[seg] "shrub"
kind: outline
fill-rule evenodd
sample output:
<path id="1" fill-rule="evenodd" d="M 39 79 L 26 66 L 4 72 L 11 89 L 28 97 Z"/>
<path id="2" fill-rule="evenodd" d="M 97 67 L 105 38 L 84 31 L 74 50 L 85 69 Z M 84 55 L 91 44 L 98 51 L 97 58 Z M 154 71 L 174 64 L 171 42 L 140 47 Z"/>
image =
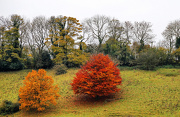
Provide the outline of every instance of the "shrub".
<path id="1" fill-rule="evenodd" d="M 55 66 L 56 74 L 57 75 L 63 74 L 67 73 L 67 69 L 69 69 L 63 64 L 59 64 L 61 65 L 57 65 Z"/>
<path id="2" fill-rule="evenodd" d="M 97 54 L 99 55 L 95 55 L 91 56 L 90 60 L 83 66 L 81 68 L 76 74 L 76 77 L 74 77 L 73 81 L 71 84 L 75 94 L 86 94 L 92 97 L 96 98 L 102 96 L 107 96 L 110 94 L 120 91 L 120 89 L 116 86 L 121 84 L 120 70 L 115 66 L 118 66 L 114 64 L 108 56 L 109 55 L 104 56 L 103 54 Z"/>
<path id="3" fill-rule="evenodd" d="M 19 111 L 19 105 L 21 104 L 17 103 L 12 103 L 11 101 L 5 100 L 4 102 L 3 100 L 2 107 L 0 107 L 0 114 L 4 115 L 9 114 L 15 113 L 15 112 Z"/>
<path id="4" fill-rule="evenodd" d="M 9 69 L 12 70 L 20 70 L 24 68 L 24 65 L 19 61 L 18 61 L 14 63 L 10 63 Z"/>
<path id="5" fill-rule="evenodd" d="M 41 54 L 37 53 L 36 52 L 33 56 L 32 63 L 33 68 L 37 69 L 44 68 L 42 69 L 52 68 L 53 66 L 54 65 L 52 60 L 51 59 L 50 53 L 47 51 L 43 51 Z"/>
<path id="6" fill-rule="evenodd" d="M 55 105 L 56 104 L 56 100 L 54 99 L 59 99 L 57 98 L 61 96 L 58 93 L 59 89 L 57 86 L 53 86 L 53 82 L 54 82 L 51 76 L 47 76 L 46 73 L 47 72 L 43 69 L 39 69 L 37 73 L 35 70 L 32 70 L 32 72 L 29 72 L 24 81 L 24 86 L 19 88 L 19 99 L 20 97 L 19 103 L 21 104 L 20 109 L 28 110 L 31 109 L 37 109 L 38 111 L 42 111 L 51 103 Z"/>
<path id="7" fill-rule="evenodd" d="M 10 62 L 2 60 L 0 60 L 0 71 L 7 71 L 14 70 L 12 71 L 16 70 L 20 70 L 24 68 L 23 62 L 22 64 L 20 61 L 12 62 Z"/>
<path id="8" fill-rule="evenodd" d="M 138 59 L 137 58 L 137 63 L 139 68 L 145 70 L 154 70 L 158 64 L 159 63 L 159 59 L 157 54 L 155 50 L 151 49 L 145 51 L 141 51 L 141 52 Z"/>
<path id="9" fill-rule="evenodd" d="M 1 60 L 0 61 L 0 71 L 8 71 L 9 69 L 9 62 Z"/>

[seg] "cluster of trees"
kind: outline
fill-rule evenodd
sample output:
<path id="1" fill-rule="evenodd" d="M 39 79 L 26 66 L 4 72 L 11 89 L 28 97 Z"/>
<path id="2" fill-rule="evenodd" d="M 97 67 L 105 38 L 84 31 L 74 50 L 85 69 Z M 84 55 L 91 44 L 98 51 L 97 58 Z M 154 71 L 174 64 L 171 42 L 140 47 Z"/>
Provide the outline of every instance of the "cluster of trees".
<path id="1" fill-rule="evenodd" d="M 69 67 L 79 66 L 83 64 L 88 58 L 89 54 L 100 53 L 104 53 L 109 55 L 121 65 L 129 65 L 127 66 L 140 65 L 146 63 L 157 65 L 176 64 L 180 64 L 180 20 L 174 21 L 168 24 L 166 28 L 162 34 L 164 38 L 157 46 L 153 46 L 153 40 L 155 36 L 152 30 L 152 23 L 143 21 L 141 22 L 135 22 L 133 23 L 128 21 L 124 22 L 121 22 L 117 19 L 101 15 L 97 15 L 87 19 L 83 20 L 81 24 L 79 22 L 76 18 L 63 16 L 52 16 L 48 19 L 42 16 L 35 17 L 32 21 L 26 20 L 18 15 L 11 15 L 11 17 L 9 18 L 0 17 L 0 71 L 5 70 L 14 70 L 26 68 L 49 68 L 53 66 L 53 64 L 64 64 Z M 152 57 L 154 62 L 153 63 L 147 62 L 152 55 L 157 57 Z"/>
<path id="2" fill-rule="evenodd" d="M 179 55 L 180 39 L 179 35 L 180 33 L 180 20 L 177 20 L 172 22 L 168 24 L 166 28 L 162 34 L 164 36 L 164 40 L 160 41 L 155 47 L 153 44 L 155 36 L 153 33 L 152 28 L 152 24 L 149 22 L 141 21 L 143 22 L 136 22 L 132 23 L 128 21 L 124 22 L 120 22 L 119 20 L 114 18 L 112 19 L 108 17 L 104 16 L 100 16 L 99 15 L 86 19 L 85 19 L 83 23 L 82 23 L 84 27 L 84 38 L 89 39 L 89 41 L 99 42 L 98 43 L 98 45 L 92 43 L 87 45 L 87 50 L 92 53 L 95 52 L 102 52 L 106 54 L 108 54 L 120 64 L 120 65 L 133 66 L 137 65 L 139 67 L 143 69 L 147 69 L 148 70 L 153 69 L 158 65 L 166 65 L 170 64 L 174 65 L 176 64 L 180 65 L 180 53 Z"/>
<path id="3" fill-rule="evenodd" d="M 48 19 L 42 16 L 35 17 L 31 22 L 22 18 L 21 16 L 17 15 L 13 15 L 9 18 L 0 17 L 0 49 L 1 47 L 0 54 L 0 71 L 5 70 L 16 70 L 26 68 L 49 68 L 53 66 L 53 64 L 60 64 L 62 63 L 70 67 L 82 65 L 81 64 L 87 60 L 87 54 L 81 49 L 85 47 L 85 43 L 82 42 L 80 43 L 77 41 L 81 39 L 80 33 L 82 32 L 82 26 L 76 18 L 61 16 L 55 17 L 53 16 Z M 80 44 L 81 48 L 75 47 Z"/>

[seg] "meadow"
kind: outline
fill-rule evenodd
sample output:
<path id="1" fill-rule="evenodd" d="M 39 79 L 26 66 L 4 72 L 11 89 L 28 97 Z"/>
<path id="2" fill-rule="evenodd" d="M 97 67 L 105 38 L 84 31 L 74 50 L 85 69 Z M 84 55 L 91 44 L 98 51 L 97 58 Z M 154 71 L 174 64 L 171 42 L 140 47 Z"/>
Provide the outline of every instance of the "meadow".
<path id="1" fill-rule="evenodd" d="M 58 85 L 60 89 L 60 93 L 61 97 L 57 100 L 58 104 L 55 106 L 49 106 L 45 111 L 41 112 L 32 112 L 20 111 L 16 113 L 8 115 L 8 117 L 41 117 L 82 117 L 112 117 L 116 116 L 125 117 L 139 117 L 144 116 L 161 117 L 176 117 L 180 116 L 180 69 L 168 69 L 162 68 L 155 71 L 131 70 L 121 70 L 122 83 L 120 92 L 115 94 L 108 97 L 97 100 L 92 99 L 85 96 L 75 95 L 71 89 L 71 85 L 70 84 L 78 69 L 69 69 L 67 73 L 62 75 L 55 75 L 55 70 L 51 69 L 50 70 L 46 70 L 48 75 L 52 76 L 54 80 L 54 84 Z M 13 102 L 17 102 L 18 98 L 18 92 L 19 88 L 23 85 L 23 81 L 25 77 L 31 70 L 27 69 L 25 70 L 9 72 L 0 72 L 0 103 L 4 100 L 9 100 Z"/>

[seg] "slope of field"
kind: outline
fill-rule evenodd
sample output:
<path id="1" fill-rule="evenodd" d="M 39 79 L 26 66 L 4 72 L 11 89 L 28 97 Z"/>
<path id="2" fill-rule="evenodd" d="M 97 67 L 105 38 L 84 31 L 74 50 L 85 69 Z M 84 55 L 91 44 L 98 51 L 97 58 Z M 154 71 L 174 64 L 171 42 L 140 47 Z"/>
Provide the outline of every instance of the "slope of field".
<path id="1" fill-rule="evenodd" d="M 176 117 L 180 116 L 180 69 L 160 69 L 156 71 L 129 70 L 125 70 L 121 71 L 121 76 L 123 80 L 121 88 L 122 90 L 118 93 L 114 95 L 104 98 L 99 99 L 99 101 L 89 98 L 84 96 L 74 95 L 72 90 L 70 84 L 78 69 L 69 69 L 67 74 L 59 75 L 55 75 L 55 70 L 47 70 L 47 74 L 52 76 L 54 80 L 54 84 L 58 84 L 60 89 L 60 93 L 61 97 L 60 97 L 56 106 L 51 106 L 47 108 L 44 112 L 30 112 L 20 111 L 14 114 L 7 115 L 11 117 L 15 116 L 20 117 L 22 116 L 27 117 L 37 117 L 35 116 L 44 117 L 82 117 L 99 117 L 103 116 L 107 117 L 120 116 L 124 117 L 145 116 L 155 116 L 153 117 L 159 116 Z M 0 72 L 0 103 L 4 100 L 10 100 L 13 102 L 17 102 L 18 96 L 18 92 L 19 88 L 23 85 L 23 80 L 30 70 L 21 70 L 23 71 L 5 72 Z"/>

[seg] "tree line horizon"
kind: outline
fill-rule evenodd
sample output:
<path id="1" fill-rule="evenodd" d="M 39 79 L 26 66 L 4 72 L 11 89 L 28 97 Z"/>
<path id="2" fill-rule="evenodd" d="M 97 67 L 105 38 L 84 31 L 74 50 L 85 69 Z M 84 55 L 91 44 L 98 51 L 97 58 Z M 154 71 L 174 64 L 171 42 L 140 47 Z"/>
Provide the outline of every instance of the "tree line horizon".
<path id="1" fill-rule="evenodd" d="M 84 19 L 81 23 L 76 18 L 72 17 L 68 17 L 60 15 L 58 16 L 52 16 L 48 18 L 44 16 L 38 16 L 32 19 L 32 21 L 26 19 L 16 14 L 14 14 L 7 18 L 0 16 L 0 71 L 17 70 L 25 68 L 50 68 L 54 65 L 60 64 L 64 64 L 69 67 L 78 67 L 85 63 L 88 59 L 90 55 L 97 53 L 102 53 L 107 54 L 115 61 L 120 65 L 127 66 L 135 66 L 140 65 L 144 69 L 148 70 L 153 69 L 157 66 L 162 65 L 180 65 L 180 20 L 175 20 L 169 23 L 166 27 L 162 33 L 164 39 L 156 44 L 158 45 L 153 45 L 153 39 L 155 38 L 155 34 L 153 34 L 151 22 L 142 21 L 133 23 L 129 21 L 121 22 L 120 20 L 102 15 L 96 15 L 89 18 Z"/>

